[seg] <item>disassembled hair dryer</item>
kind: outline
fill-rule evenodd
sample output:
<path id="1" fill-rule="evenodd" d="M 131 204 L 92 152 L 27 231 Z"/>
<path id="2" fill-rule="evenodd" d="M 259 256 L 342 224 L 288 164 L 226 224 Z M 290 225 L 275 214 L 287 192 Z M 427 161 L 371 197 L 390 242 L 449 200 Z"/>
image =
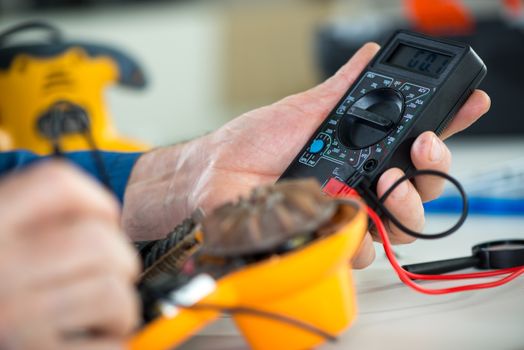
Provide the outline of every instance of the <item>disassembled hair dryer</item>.
<path id="1" fill-rule="evenodd" d="M 367 214 L 358 200 L 328 198 L 323 194 L 317 181 L 309 179 L 282 182 L 254 190 L 248 198 L 224 205 L 202 220 L 187 220 L 166 239 L 157 243 L 163 246 L 150 247 L 140 289 L 144 306 L 145 327 L 129 342 L 130 349 L 162 350 L 175 347 L 207 324 L 215 320 L 223 313 L 229 313 L 251 347 L 255 349 L 303 349 L 317 346 L 327 340 L 332 340 L 347 328 L 355 317 L 356 305 L 349 263 L 359 247 L 367 228 Z"/>

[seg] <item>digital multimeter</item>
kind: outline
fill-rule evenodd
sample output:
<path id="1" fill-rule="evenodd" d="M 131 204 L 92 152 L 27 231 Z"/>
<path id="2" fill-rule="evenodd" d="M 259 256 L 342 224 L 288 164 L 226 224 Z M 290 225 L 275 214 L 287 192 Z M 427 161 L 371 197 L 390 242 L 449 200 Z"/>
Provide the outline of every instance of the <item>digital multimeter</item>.
<path id="1" fill-rule="evenodd" d="M 315 177 L 324 187 L 332 177 L 355 188 L 364 177 L 373 188 L 381 174 L 388 168 L 398 167 L 406 171 L 413 167 L 410 157 L 410 148 L 417 136 L 426 131 L 432 131 L 439 135 L 485 76 L 487 68 L 471 47 L 460 43 L 438 39 L 407 31 L 396 31 L 382 48 L 320 126 L 280 178 Z"/>

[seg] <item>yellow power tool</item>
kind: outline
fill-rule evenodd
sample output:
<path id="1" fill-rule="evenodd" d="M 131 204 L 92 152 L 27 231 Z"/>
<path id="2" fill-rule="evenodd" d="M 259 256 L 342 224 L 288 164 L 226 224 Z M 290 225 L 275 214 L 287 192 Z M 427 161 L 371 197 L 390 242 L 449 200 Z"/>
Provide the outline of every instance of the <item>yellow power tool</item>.
<path id="1" fill-rule="evenodd" d="M 133 88 L 142 88 L 147 86 L 143 71 L 135 61 L 120 51 L 107 46 L 83 42 L 65 41 L 60 31 L 52 25 L 41 22 L 31 22 L 18 25 L 0 34 L 0 117 L 0 151 L 7 151 L 17 149 L 26 149 L 39 154 L 48 154 L 52 152 L 51 140 L 59 137 L 62 151 L 75 151 L 93 148 L 84 134 L 89 133 L 90 138 L 99 149 L 110 151 L 140 151 L 148 148 L 145 144 L 119 135 L 115 128 L 104 103 L 104 89 L 114 83 Z M 38 42 L 14 43 L 15 36 L 36 30 L 44 32 L 46 38 Z"/>

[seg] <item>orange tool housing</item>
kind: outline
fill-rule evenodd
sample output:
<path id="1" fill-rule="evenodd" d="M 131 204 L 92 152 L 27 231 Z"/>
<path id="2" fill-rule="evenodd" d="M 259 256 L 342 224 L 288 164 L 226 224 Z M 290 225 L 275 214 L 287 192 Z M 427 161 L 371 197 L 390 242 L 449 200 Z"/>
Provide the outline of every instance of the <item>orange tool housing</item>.
<path id="1" fill-rule="evenodd" d="M 356 301 L 349 262 L 356 253 L 367 229 L 367 215 L 358 201 L 348 201 L 340 207 L 333 220 L 338 227 L 335 232 L 293 252 L 275 256 L 230 274 L 218 280 L 215 290 L 199 301 L 196 305 L 219 305 L 225 308 L 240 307 L 252 308 L 296 319 L 314 326 L 332 335 L 338 335 L 346 329 L 354 319 L 356 314 Z M 131 350 L 162 350 L 171 349 L 220 316 L 220 312 L 216 309 L 194 308 L 178 309 L 173 317 L 164 316 L 155 320 L 129 341 L 128 345 Z M 233 319 L 243 335 L 253 349 L 304 349 L 318 346 L 326 340 L 320 336 L 289 324 L 251 314 L 234 313 Z"/>

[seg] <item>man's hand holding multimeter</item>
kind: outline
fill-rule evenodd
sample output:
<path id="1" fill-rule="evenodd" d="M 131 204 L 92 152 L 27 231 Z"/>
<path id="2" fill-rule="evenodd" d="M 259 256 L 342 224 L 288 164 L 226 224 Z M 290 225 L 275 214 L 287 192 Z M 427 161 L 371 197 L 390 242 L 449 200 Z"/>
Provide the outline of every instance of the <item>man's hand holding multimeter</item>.
<path id="1" fill-rule="evenodd" d="M 419 168 L 411 158 L 411 149 L 416 138 L 425 132 L 433 132 L 437 135 L 441 135 L 486 75 L 486 66 L 470 46 L 461 43 L 444 40 L 406 31 L 397 31 L 389 39 L 326 117 L 282 175 L 281 179 L 312 177 L 318 180 L 327 194 L 338 196 L 352 188 L 365 200 L 368 205 L 384 214 L 399 229 L 411 236 L 430 239 L 443 237 L 455 231 L 463 224 L 468 212 L 466 195 L 457 181 L 435 167 Z M 405 180 L 422 179 L 421 175 L 430 175 L 447 179 L 455 185 L 463 197 L 463 212 L 457 224 L 447 231 L 432 235 L 422 234 L 420 224 L 417 228 L 407 225 L 384 204 L 395 189 L 406 190 Z M 390 186 L 383 195 L 375 193 L 381 177 L 390 168 L 399 168 L 408 174 Z M 443 151 L 437 139 L 432 138 L 429 155 L 430 160 L 441 160 Z M 420 207 L 411 211 L 411 217 L 424 210 Z M 437 196 L 441 188 L 433 189 Z"/>
<path id="2" fill-rule="evenodd" d="M 139 232 L 165 233 L 199 206 L 208 211 L 220 204 L 246 194 L 255 186 L 276 181 L 308 141 L 310 137 L 350 88 L 379 50 L 379 45 L 367 44 L 362 48 L 332 77 L 323 83 L 307 91 L 290 96 L 276 103 L 248 112 L 205 137 L 168 149 L 152 152 L 143 156 L 137 163 L 126 192 L 126 202 L 135 204 L 124 209 L 123 224 L 132 237 L 140 239 L 151 239 L 156 237 L 142 237 Z M 411 146 L 411 161 L 417 169 L 429 168 L 444 171 L 448 170 L 451 159 L 450 152 L 441 141 L 466 128 L 489 109 L 490 99 L 484 92 L 475 90 L 438 138 L 432 133 L 422 133 Z M 430 200 L 438 196 L 443 186 L 443 180 L 431 177 L 421 177 L 413 184 L 406 182 L 394 191 L 385 203 L 388 209 L 405 225 L 414 229 L 420 229 L 423 223 L 422 201 Z M 373 261 L 372 236 L 367 235 L 354 266 L 364 267 Z M 402 175 L 402 171 L 393 168 L 385 171 L 378 180 L 377 191 L 379 196 L 397 179 Z M 388 231 L 394 242 L 399 243 L 408 242 L 412 239 L 391 225 Z M 133 213 L 141 210 L 141 206 L 149 208 L 148 213 L 157 213 L 163 217 L 140 217 L 140 223 L 135 222 Z M 166 196 L 166 201 L 158 202 L 158 193 L 169 193 L 169 188 L 177 188 L 176 196 Z M 158 181 L 151 181 L 152 177 L 146 174 L 154 170 Z M 178 201 L 178 199 L 187 197 L 187 201 Z M 178 173 L 169 174 L 176 168 Z M 159 210 L 153 210 L 156 204 Z"/>

